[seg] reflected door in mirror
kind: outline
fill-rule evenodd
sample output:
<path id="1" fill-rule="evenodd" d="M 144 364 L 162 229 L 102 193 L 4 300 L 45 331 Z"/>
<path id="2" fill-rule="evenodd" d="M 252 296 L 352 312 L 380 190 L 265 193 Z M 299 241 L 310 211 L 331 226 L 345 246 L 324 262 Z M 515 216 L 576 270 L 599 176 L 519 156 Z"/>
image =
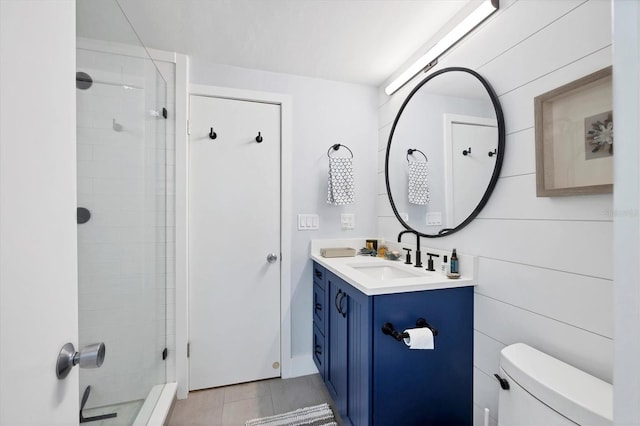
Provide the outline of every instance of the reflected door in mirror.
<path id="1" fill-rule="evenodd" d="M 447 199 L 446 208 L 446 226 L 452 228 L 463 222 L 474 210 L 484 195 L 485 183 L 490 181 L 495 164 L 496 156 L 489 156 L 487 153 L 497 148 L 497 139 L 498 130 L 495 120 L 469 116 L 454 116 L 448 115 L 445 119 L 445 146 L 449 147 L 450 155 L 446 156 L 448 174 L 445 178 L 445 191 Z"/>

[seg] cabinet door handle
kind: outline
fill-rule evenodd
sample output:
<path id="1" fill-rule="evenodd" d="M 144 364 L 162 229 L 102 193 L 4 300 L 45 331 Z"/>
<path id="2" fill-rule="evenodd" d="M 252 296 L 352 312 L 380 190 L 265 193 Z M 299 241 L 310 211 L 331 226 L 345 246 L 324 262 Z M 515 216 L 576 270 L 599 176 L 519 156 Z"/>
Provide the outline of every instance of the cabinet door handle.
<path id="1" fill-rule="evenodd" d="M 342 290 L 339 290 L 336 294 L 335 298 L 334 299 L 334 304 L 338 312 L 342 314 L 342 312 L 338 304 L 338 296 L 339 298 L 342 293 Z"/>
<path id="2" fill-rule="evenodd" d="M 315 354 L 318 355 L 322 355 L 322 347 L 320 345 L 316 345 L 315 348 Z"/>
<path id="3" fill-rule="evenodd" d="M 322 311 L 322 307 L 321 303 L 316 303 L 315 306 L 315 310 L 318 311 Z"/>
<path id="4" fill-rule="evenodd" d="M 342 297 L 339 302 L 339 311 L 342 315 L 345 319 L 346 317 L 346 312 L 342 309 L 342 305 L 344 300 L 347 296 L 346 292 L 343 292 L 342 295 Z"/>
<path id="5" fill-rule="evenodd" d="M 322 272 L 320 270 L 316 269 L 314 270 L 315 272 L 316 277 L 321 278 L 322 276 Z"/>

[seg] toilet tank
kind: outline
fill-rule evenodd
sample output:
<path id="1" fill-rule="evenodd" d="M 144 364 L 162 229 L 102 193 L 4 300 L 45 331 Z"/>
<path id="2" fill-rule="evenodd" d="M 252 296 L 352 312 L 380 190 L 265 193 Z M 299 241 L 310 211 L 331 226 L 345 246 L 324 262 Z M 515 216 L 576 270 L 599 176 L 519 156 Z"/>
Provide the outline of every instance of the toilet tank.
<path id="1" fill-rule="evenodd" d="M 500 376 L 508 381 L 509 390 L 500 389 L 499 400 L 498 425 L 503 426 L 521 425 L 532 426 L 586 425 L 600 426 L 613 424 L 613 392 L 612 385 L 535 349 L 525 344 L 517 343 L 504 348 L 501 352 L 500 363 Z"/>

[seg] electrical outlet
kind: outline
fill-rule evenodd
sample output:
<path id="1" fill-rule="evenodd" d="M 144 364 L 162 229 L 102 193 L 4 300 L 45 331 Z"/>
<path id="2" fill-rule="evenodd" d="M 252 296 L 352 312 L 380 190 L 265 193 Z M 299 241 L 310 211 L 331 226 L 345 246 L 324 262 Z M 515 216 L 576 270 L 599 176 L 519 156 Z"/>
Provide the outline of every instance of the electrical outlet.
<path id="1" fill-rule="evenodd" d="M 441 212 L 430 212 L 426 214 L 426 224 L 430 226 L 435 226 L 442 225 L 442 216 Z"/>
<path id="2" fill-rule="evenodd" d="M 341 214 L 341 228 L 344 230 L 350 230 L 355 228 L 355 214 L 352 214 L 345 213 Z"/>

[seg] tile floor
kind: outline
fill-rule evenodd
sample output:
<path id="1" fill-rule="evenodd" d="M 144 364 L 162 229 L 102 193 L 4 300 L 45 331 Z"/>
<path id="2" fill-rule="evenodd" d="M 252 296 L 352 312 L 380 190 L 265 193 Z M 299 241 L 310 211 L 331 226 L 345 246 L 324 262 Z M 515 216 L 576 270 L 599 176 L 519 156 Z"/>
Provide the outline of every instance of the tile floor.
<path id="1" fill-rule="evenodd" d="M 167 422 L 167 426 L 227 426 L 244 425 L 247 420 L 288 412 L 296 409 L 328 402 L 336 414 L 334 404 L 319 374 L 290 379 L 272 379 L 236 385 L 190 392 L 188 398 L 184 400 L 177 400 Z M 335 414 L 338 425 L 342 424 L 339 415 Z"/>

